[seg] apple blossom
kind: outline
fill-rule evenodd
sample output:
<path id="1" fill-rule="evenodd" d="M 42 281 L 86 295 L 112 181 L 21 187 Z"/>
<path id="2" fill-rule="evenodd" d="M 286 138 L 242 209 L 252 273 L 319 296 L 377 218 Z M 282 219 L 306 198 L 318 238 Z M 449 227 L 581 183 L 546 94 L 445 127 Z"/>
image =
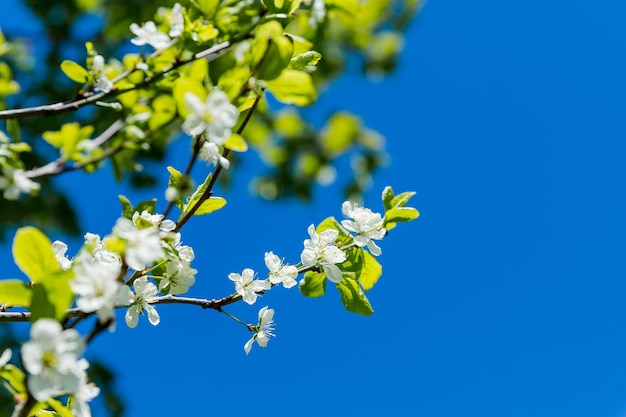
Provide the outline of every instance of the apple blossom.
<path id="1" fill-rule="evenodd" d="M 264 257 L 265 263 L 270 272 L 268 280 L 269 279 L 270 283 L 276 285 L 282 283 L 285 288 L 291 288 L 297 284 L 296 278 L 298 274 L 298 270 L 295 266 L 283 264 L 279 257 L 271 252 L 266 252 Z"/>
<path id="2" fill-rule="evenodd" d="M 67 244 L 61 241 L 57 240 L 52 243 L 52 248 L 56 259 L 61 269 L 66 270 L 72 267 L 72 263 L 65 254 L 68 248 Z"/>
<path id="3" fill-rule="evenodd" d="M 257 297 L 257 293 L 271 288 L 271 283 L 264 280 L 255 280 L 254 277 L 255 274 L 253 270 L 249 268 L 245 268 L 241 274 L 233 273 L 228 274 L 228 278 L 235 283 L 236 292 L 242 297 L 243 301 L 250 305 L 255 304 Z"/>
<path id="4" fill-rule="evenodd" d="M 338 236 L 338 231 L 333 229 L 325 230 L 317 234 L 313 223 L 308 228 L 310 239 L 304 240 L 304 249 L 301 255 L 301 262 L 306 267 L 321 267 L 324 271 L 331 282 L 338 283 L 343 279 L 341 271 L 335 264 L 346 261 L 346 254 L 334 244 Z"/>
<path id="5" fill-rule="evenodd" d="M 372 212 L 370 209 L 362 207 L 346 200 L 342 205 L 342 211 L 344 215 L 353 220 L 342 220 L 341 225 L 349 231 L 356 233 L 354 240 L 355 244 L 359 247 L 367 246 L 372 255 L 379 256 L 383 251 L 372 241 L 381 239 L 386 235 L 386 230 L 383 226 L 383 220 L 380 214 Z"/>
<path id="6" fill-rule="evenodd" d="M 83 358 L 80 362 L 81 366 L 84 366 L 84 371 L 81 378 L 80 384 L 74 393 L 74 400 L 72 406 L 72 411 L 75 417 L 92 417 L 90 406 L 86 404 L 99 395 L 100 389 L 93 383 L 87 381 L 87 376 L 86 371 L 88 364 Z"/>
<path id="7" fill-rule="evenodd" d="M 137 36 L 130 41 L 137 46 L 142 46 L 147 44 L 152 46 L 157 50 L 168 46 L 170 39 L 167 34 L 160 32 L 153 21 L 149 21 L 142 25 L 141 27 L 135 23 L 130 24 L 130 30 Z"/>
<path id="8" fill-rule="evenodd" d="M 205 161 L 209 164 L 216 165 L 219 163 L 224 169 L 228 169 L 230 166 L 230 162 L 227 158 L 223 157 L 218 147 L 215 143 L 209 142 L 204 142 L 200 150 L 198 155 L 198 159 Z"/>
<path id="9" fill-rule="evenodd" d="M 133 286 L 135 290 L 131 304 L 126 313 L 125 318 L 126 323 L 130 328 L 134 328 L 137 326 L 139 317 L 145 310 L 147 313 L 149 322 L 155 326 L 159 324 L 160 320 L 159 314 L 153 306 L 148 303 L 153 302 L 158 292 L 156 286 L 145 277 L 140 277 L 134 281 Z M 128 286 L 125 286 L 128 290 L 129 292 Z"/>
<path id="10" fill-rule="evenodd" d="M 161 258 L 165 255 L 161 245 L 161 239 L 159 235 L 159 229 L 152 225 L 144 228 L 140 228 L 132 221 L 123 217 L 118 219 L 113 229 L 113 234 L 125 240 L 126 244 L 124 259 L 127 265 L 131 268 L 137 270 L 143 270 L 148 265 Z"/>
<path id="11" fill-rule="evenodd" d="M 226 93 L 218 89 L 214 89 L 207 97 L 204 102 L 193 93 L 185 93 L 184 98 L 185 103 L 190 112 L 183 123 L 182 130 L 189 135 L 193 136 L 205 134 L 205 139 L 218 145 L 223 145 L 232 133 L 232 129 L 236 123 L 239 113 L 238 108 L 231 104 Z"/>
<path id="12" fill-rule="evenodd" d="M 15 169 L 3 167 L 3 176 L 0 176 L 0 190 L 4 190 L 3 193 L 4 198 L 8 200 L 17 200 L 20 194 L 32 194 L 40 189 L 40 184 L 37 183 L 29 179 L 26 175 L 24 169 Z"/>
<path id="13" fill-rule="evenodd" d="M 72 329 L 63 330 L 62 326 L 54 320 L 43 317 L 32 324 L 30 334 L 30 340 L 23 345 L 21 349 L 22 362 L 29 375 L 27 379 L 28 388 L 32 395 L 39 401 L 44 401 L 51 397 L 66 393 L 75 391 L 79 388 L 84 368 L 83 363 L 79 363 L 78 356 L 84 351 L 84 342 L 76 330 Z"/>
<path id="14" fill-rule="evenodd" d="M 95 88 L 105 93 L 110 92 L 113 87 L 112 81 L 106 76 L 104 66 L 104 59 L 102 55 L 97 55 L 93 58 L 92 69 L 96 81 Z"/>
<path id="15" fill-rule="evenodd" d="M 254 328 L 255 334 L 244 344 L 244 350 L 248 355 L 255 340 L 260 347 L 266 347 L 270 338 L 275 336 L 273 332 L 275 323 L 273 322 L 274 309 L 268 309 L 268 306 L 264 306 L 258 313 L 258 324 Z"/>
<path id="16" fill-rule="evenodd" d="M 119 306 L 127 306 L 134 300 L 128 293 L 125 286 L 118 280 L 122 266 L 121 262 L 101 262 L 91 253 L 85 250 L 78 254 L 73 270 L 75 275 L 70 282 L 70 286 L 77 295 L 76 305 L 82 312 L 96 312 L 101 323 L 114 318 L 114 307 Z"/>
<path id="17" fill-rule="evenodd" d="M 6 348 L 2 353 L 0 356 L 0 368 L 2 368 L 7 365 L 10 360 L 12 356 L 12 352 L 10 348 Z"/>

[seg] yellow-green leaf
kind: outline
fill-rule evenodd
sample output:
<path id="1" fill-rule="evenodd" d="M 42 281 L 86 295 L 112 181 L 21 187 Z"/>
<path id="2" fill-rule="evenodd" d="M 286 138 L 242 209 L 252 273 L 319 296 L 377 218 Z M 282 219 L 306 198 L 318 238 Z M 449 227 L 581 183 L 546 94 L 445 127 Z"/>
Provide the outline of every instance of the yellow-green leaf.
<path id="1" fill-rule="evenodd" d="M 241 135 L 235 133 L 230 136 L 228 140 L 223 145 L 228 149 L 238 152 L 243 152 L 247 151 L 248 147 L 246 142 Z"/>
<path id="2" fill-rule="evenodd" d="M 317 99 L 317 93 L 310 74 L 299 70 L 285 69 L 276 79 L 267 82 L 268 89 L 274 96 L 277 100 L 286 104 L 294 104 L 298 106 L 306 106 L 311 104 Z"/>
<path id="3" fill-rule="evenodd" d="M 29 226 L 18 229 L 13 242 L 12 250 L 15 263 L 26 276 L 34 283 L 38 282 L 53 273 L 60 270 L 60 268 L 52 249 L 52 244 L 46 235 L 34 227 Z"/>
<path id="4" fill-rule="evenodd" d="M 201 83 L 188 77 L 180 77 L 175 81 L 173 89 L 173 95 L 179 114 L 183 118 L 190 114 L 190 112 L 184 100 L 184 95 L 189 92 L 194 94 L 204 101 L 207 96 L 207 91 Z"/>
<path id="5" fill-rule="evenodd" d="M 30 305 L 32 296 L 32 288 L 22 281 L 20 280 L 6 280 L 4 281 L 0 281 L 0 305 L 7 304 L 14 306 L 28 307 Z"/>
<path id="6" fill-rule="evenodd" d="M 61 64 L 61 69 L 67 77 L 74 81 L 78 83 L 83 83 L 87 82 L 89 78 L 89 74 L 87 70 L 76 62 L 69 60 L 64 60 Z"/>
<path id="7" fill-rule="evenodd" d="M 218 210 L 222 208 L 226 205 L 227 201 L 223 198 L 219 197 L 211 197 L 202 203 L 195 213 L 195 215 L 200 215 L 209 214 Z"/>
<path id="8" fill-rule="evenodd" d="M 305 273 L 304 278 L 302 282 L 299 286 L 300 292 L 305 296 L 314 298 L 323 296 L 325 293 L 326 280 L 326 276 L 324 273 L 309 271 Z"/>
<path id="9" fill-rule="evenodd" d="M 33 322 L 41 318 L 52 318 L 60 321 L 66 316 L 66 311 L 71 305 L 74 298 L 74 294 L 69 284 L 70 279 L 74 276 L 70 269 L 67 271 L 59 271 L 49 275 L 40 282 L 33 285 L 33 296 L 31 302 L 30 309 L 32 313 L 31 320 Z"/>
<path id="10" fill-rule="evenodd" d="M 357 281 L 351 278 L 344 277 L 337 285 L 337 287 L 340 293 L 342 301 L 346 310 L 367 316 L 372 315 L 374 311 L 372 307 Z"/>
<path id="11" fill-rule="evenodd" d="M 375 285 L 382 274 L 382 266 L 375 257 L 368 252 L 363 251 L 364 256 L 363 265 L 359 275 L 358 279 L 362 286 L 365 291 L 368 291 Z"/>

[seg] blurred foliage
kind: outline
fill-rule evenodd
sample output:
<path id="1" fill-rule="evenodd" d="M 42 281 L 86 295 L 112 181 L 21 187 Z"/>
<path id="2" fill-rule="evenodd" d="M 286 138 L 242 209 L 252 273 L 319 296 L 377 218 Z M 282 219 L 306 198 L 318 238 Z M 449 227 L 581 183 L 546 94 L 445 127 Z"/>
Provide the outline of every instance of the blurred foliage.
<path id="1" fill-rule="evenodd" d="M 347 196 L 357 197 L 368 186 L 370 176 L 387 160 L 382 135 L 367 128 L 357 116 L 344 111 L 330 114 L 325 124 L 317 126 L 307 121 L 299 110 L 263 101 L 244 135 L 267 166 L 253 181 L 253 190 L 264 199 L 294 198 L 311 199 L 315 184 L 327 185 L 340 178 Z M 72 100 L 81 91 L 59 69 L 62 60 L 70 59 L 80 63 L 85 61 L 85 42 L 90 41 L 101 56 L 119 58 L 129 51 L 130 24 L 153 20 L 158 6 L 171 6 L 177 1 L 123 0 L 23 0 L 36 18 L 46 37 L 40 56 L 28 57 L 33 40 L 19 39 L 7 32 L 6 54 L 0 53 L 1 64 L 14 71 L 20 86 L 2 83 L 3 68 L 0 68 L 0 97 L 22 90 L 6 97 L 6 107 L 21 107 Z M 322 92 L 354 62 L 360 63 L 361 73 L 379 79 L 395 69 L 403 43 L 403 31 L 421 6 L 420 0 L 361 0 L 325 0 L 326 15 L 317 22 L 314 11 L 298 13 L 286 23 L 285 32 L 311 41 L 309 49 L 320 52 L 322 57 L 311 75 L 317 89 Z M 7 239 L 7 228 L 27 223 L 68 233 L 77 233 L 79 229 L 77 215 L 71 204 L 54 185 L 54 181 L 48 181 L 38 197 L 22 198 L 17 204 L 0 200 L 0 239 Z M 40 162 L 54 159 L 49 146 L 41 141 L 42 132 L 59 130 L 63 124 L 72 121 L 93 125 L 96 132 L 101 132 L 115 120 L 117 113 L 100 108 L 84 108 L 79 111 L 44 117 L 25 118 L 16 123 L 7 123 L 6 130 L 17 132 L 35 150 L 26 163 L 27 168 L 41 166 Z M 166 153 L 166 145 L 178 136 L 180 121 L 176 118 L 152 130 L 150 146 L 124 150 L 111 159 L 116 180 L 126 179 L 136 187 L 155 185 L 155 178 L 137 169 L 143 160 L 160 160 Z M 219 4 L 222 10 L 231 10 L 239 1 L 178 0 L 182 5 L 192 10 Z M 224 66 L 234 61 L 236 52 L 232 51 L 210 67 L 212 77 Z M 251 16 L 263 7 L 260 0 L 245 2 Z M 348 172 L 337 163 L 341 157 L 352 170 Z M 303 0 L 301 8 L 311 8 L 311 0 Z M 226 34 L 230 27 L 222 25 L 221 30 Z M 224 175 L 222 185 L 228 184 L 228 177 Z M 33 77 L 37 72 L 48 76 Z M 9 88 L 3 95 L 3 87 Z"/>

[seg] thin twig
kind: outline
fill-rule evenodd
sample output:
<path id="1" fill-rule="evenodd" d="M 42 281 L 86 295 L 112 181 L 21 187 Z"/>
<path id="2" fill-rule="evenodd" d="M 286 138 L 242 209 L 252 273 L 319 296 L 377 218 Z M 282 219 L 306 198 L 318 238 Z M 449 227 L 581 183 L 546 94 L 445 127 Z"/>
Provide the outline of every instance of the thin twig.
<path id="1" fill-rule="evenodd" d="M 169 294 L 152 299 L 149 303 L 154 305 L 161 304 L 184 304 L 200 306 L 204 309 L 211 309 L 219 311 L 223 306 L 232 304 L 241 300 L 241 296 L 237 294 L 233 294 L 217 299 L 208 299 L 173 296 Z M 5 322 L 30 322 L 31 312 L 0 312 L 0 323 Z M 76 308 L 67 309 L 66 318 L 81 317 L 87 317 L 95 313 L 86 313 Z M 127 308 L 127 306 L 116 306 L 116 309 Z"/>
<path id="2" fill-rule="evenodd" d="M 204 201 L 208 199 L 212 194 L 212 190 L 216 182 L 218 177 L 222 170 L 222 166 L 218 164 L 212 177 L 205 191 L 195 204 L 177 223 L 174 231 L 177 232 L 184 226 L 200 207 Z M 241 124 L 236 133 L 241 135 L 251 118 L 263 94 L 259 94 L 252 105 Z M 230 150 L 225 148 L 222 155 L 225 159 L 228 157 Z"/>
<path id="3" fill-rule="evenodd" d="M 89 164 L 95 163 L 107 158 L 120 149 L 114 148 L 94 158 L 70 165 L 67 164 L 67 160 L 62 157 L 43 166 L 30 170 L 25 173 L 26 177 L 31 178 L 36 178 L 49 175 L 54 175 L 73 170 L 79 169 Z M 124 125 L 124 120 L 118 119 L 103 132 L 103 133 L 93 140 L 96 146 L 101 146 L 113 137 Z"/>

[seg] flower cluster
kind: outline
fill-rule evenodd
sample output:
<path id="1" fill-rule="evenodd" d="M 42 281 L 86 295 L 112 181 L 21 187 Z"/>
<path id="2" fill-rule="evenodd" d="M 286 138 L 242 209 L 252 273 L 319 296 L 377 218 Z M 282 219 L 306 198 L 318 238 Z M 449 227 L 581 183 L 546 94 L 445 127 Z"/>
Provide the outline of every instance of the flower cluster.
<path id="1" fill-rule="evenodd" d="M 161 32 L 154 21 L 149 21 L 140 26 L 135 23 L 130 24 L 130 30 L 136 36 L 130 41 L 135 45 L 140 46 L 149 45 L 158 50 L 169 47 L 172 41 L 182 35 L 185 21 L 182 6 L 177 2 L 168 13 L 164 9 L 159 12 L 162 14 L 167 14 L 169 29 L 168 33 Z"/>
<path id="2" fill-rule="evenodd" d="M 109 321 L 113 324 L 115 306 L 128 306 L 133 298 L 128 294 L 127 287 L 119 281 L 122 268 L 122 261 L 119 254 L 109 251 L 103 244 L 98 235 L 87 233 L 85 237 L 85 244 L 83 248 L 72 262 L 74 277 L 70 282 L 71 289 L 78 295 L 76 305 L 80 310 L 87 313 L 95 312 L 102 323 Z M 66 257 L 60 260 L 65 261 Z"/>
<path id="3" fill-rule="evenodd" d="M 320 234 L 316 233 L 315 227 L 312 223 L 308 229 L 310 239 L 304 240 L 304 249 L 301 255 L 301 262 L 306 267 L 321 267 L 326 274 L 329 280 L 335 283 L 339 283 L 342 278 L 341 270 L 335 264 L 342 263 L 346 260 L 346 253 L 340 249 L 335 245 L 339 232 L 333 229 L 324 230 Z"/>
<path id="4" fill-rule="evenodd" d="M 204 102 L 193 93 L 186 93 L 184 96 L 184 101 L 190 113 L 186 118 L 182 126 L 182 130 L 189 135 L 194 136 L 204 134 L 207 142 L 217 145 L 223 145 L 232 133 L 232 129 L 237 121 L 239 111 L 230 101 L 226 93 L 218 89 L 213 89 Z"/>
<path id="5" fill-rule="evenodd" d="M 3 190 L 3 197 L 8 200 L 17 200 L 20 194 L 33 194 L 40 189 L 40 184 L 37 183 L 28 178 L 24 170 L 22 169 L 16 169 L 5 167 L 1 168 L 3 172 L 0 176 L 0 190 Z"/>
<path id="6" fill-rule="evenodd" d="M 342 204 L 342 211 L 344 215 L 353 220 L 343 220 L 341 223 L 344 228 L 351 232 L 355 233 L 354 240 L 355 244 L 359 247 L 367 246 L 372 255 L 379 256 L 383 251 L 375 244 L 374 240 L 381 240 L 386 234 L 386 230 L 383 226 L 383 219 L 379 213 L 373 213 L 370 209 L 362 207 L 351 202 L 347 201 Z"/>
<path id="7" fill-rule="evenodd" d="M 52 319 L 42 318 L 33 323 L 30 333 L 30 340 L 23 345 L 21 351 L 22 362 L 28 374 L 27 383 L 29 391 L 37 401 L 44 401 L 56 396 L 69 394 L 74 396 L 73 413 L 79 417 L 89 417 L 91 414 L 87 403 L 99 394 L 99 389 L 92 384 L 88 383 L 86 371 L 89 365 L 84 358 L 78 359 L 85 347 L 84 342 L 76 330 L 72 329 L 64 329 L 59 323 Z"/>

